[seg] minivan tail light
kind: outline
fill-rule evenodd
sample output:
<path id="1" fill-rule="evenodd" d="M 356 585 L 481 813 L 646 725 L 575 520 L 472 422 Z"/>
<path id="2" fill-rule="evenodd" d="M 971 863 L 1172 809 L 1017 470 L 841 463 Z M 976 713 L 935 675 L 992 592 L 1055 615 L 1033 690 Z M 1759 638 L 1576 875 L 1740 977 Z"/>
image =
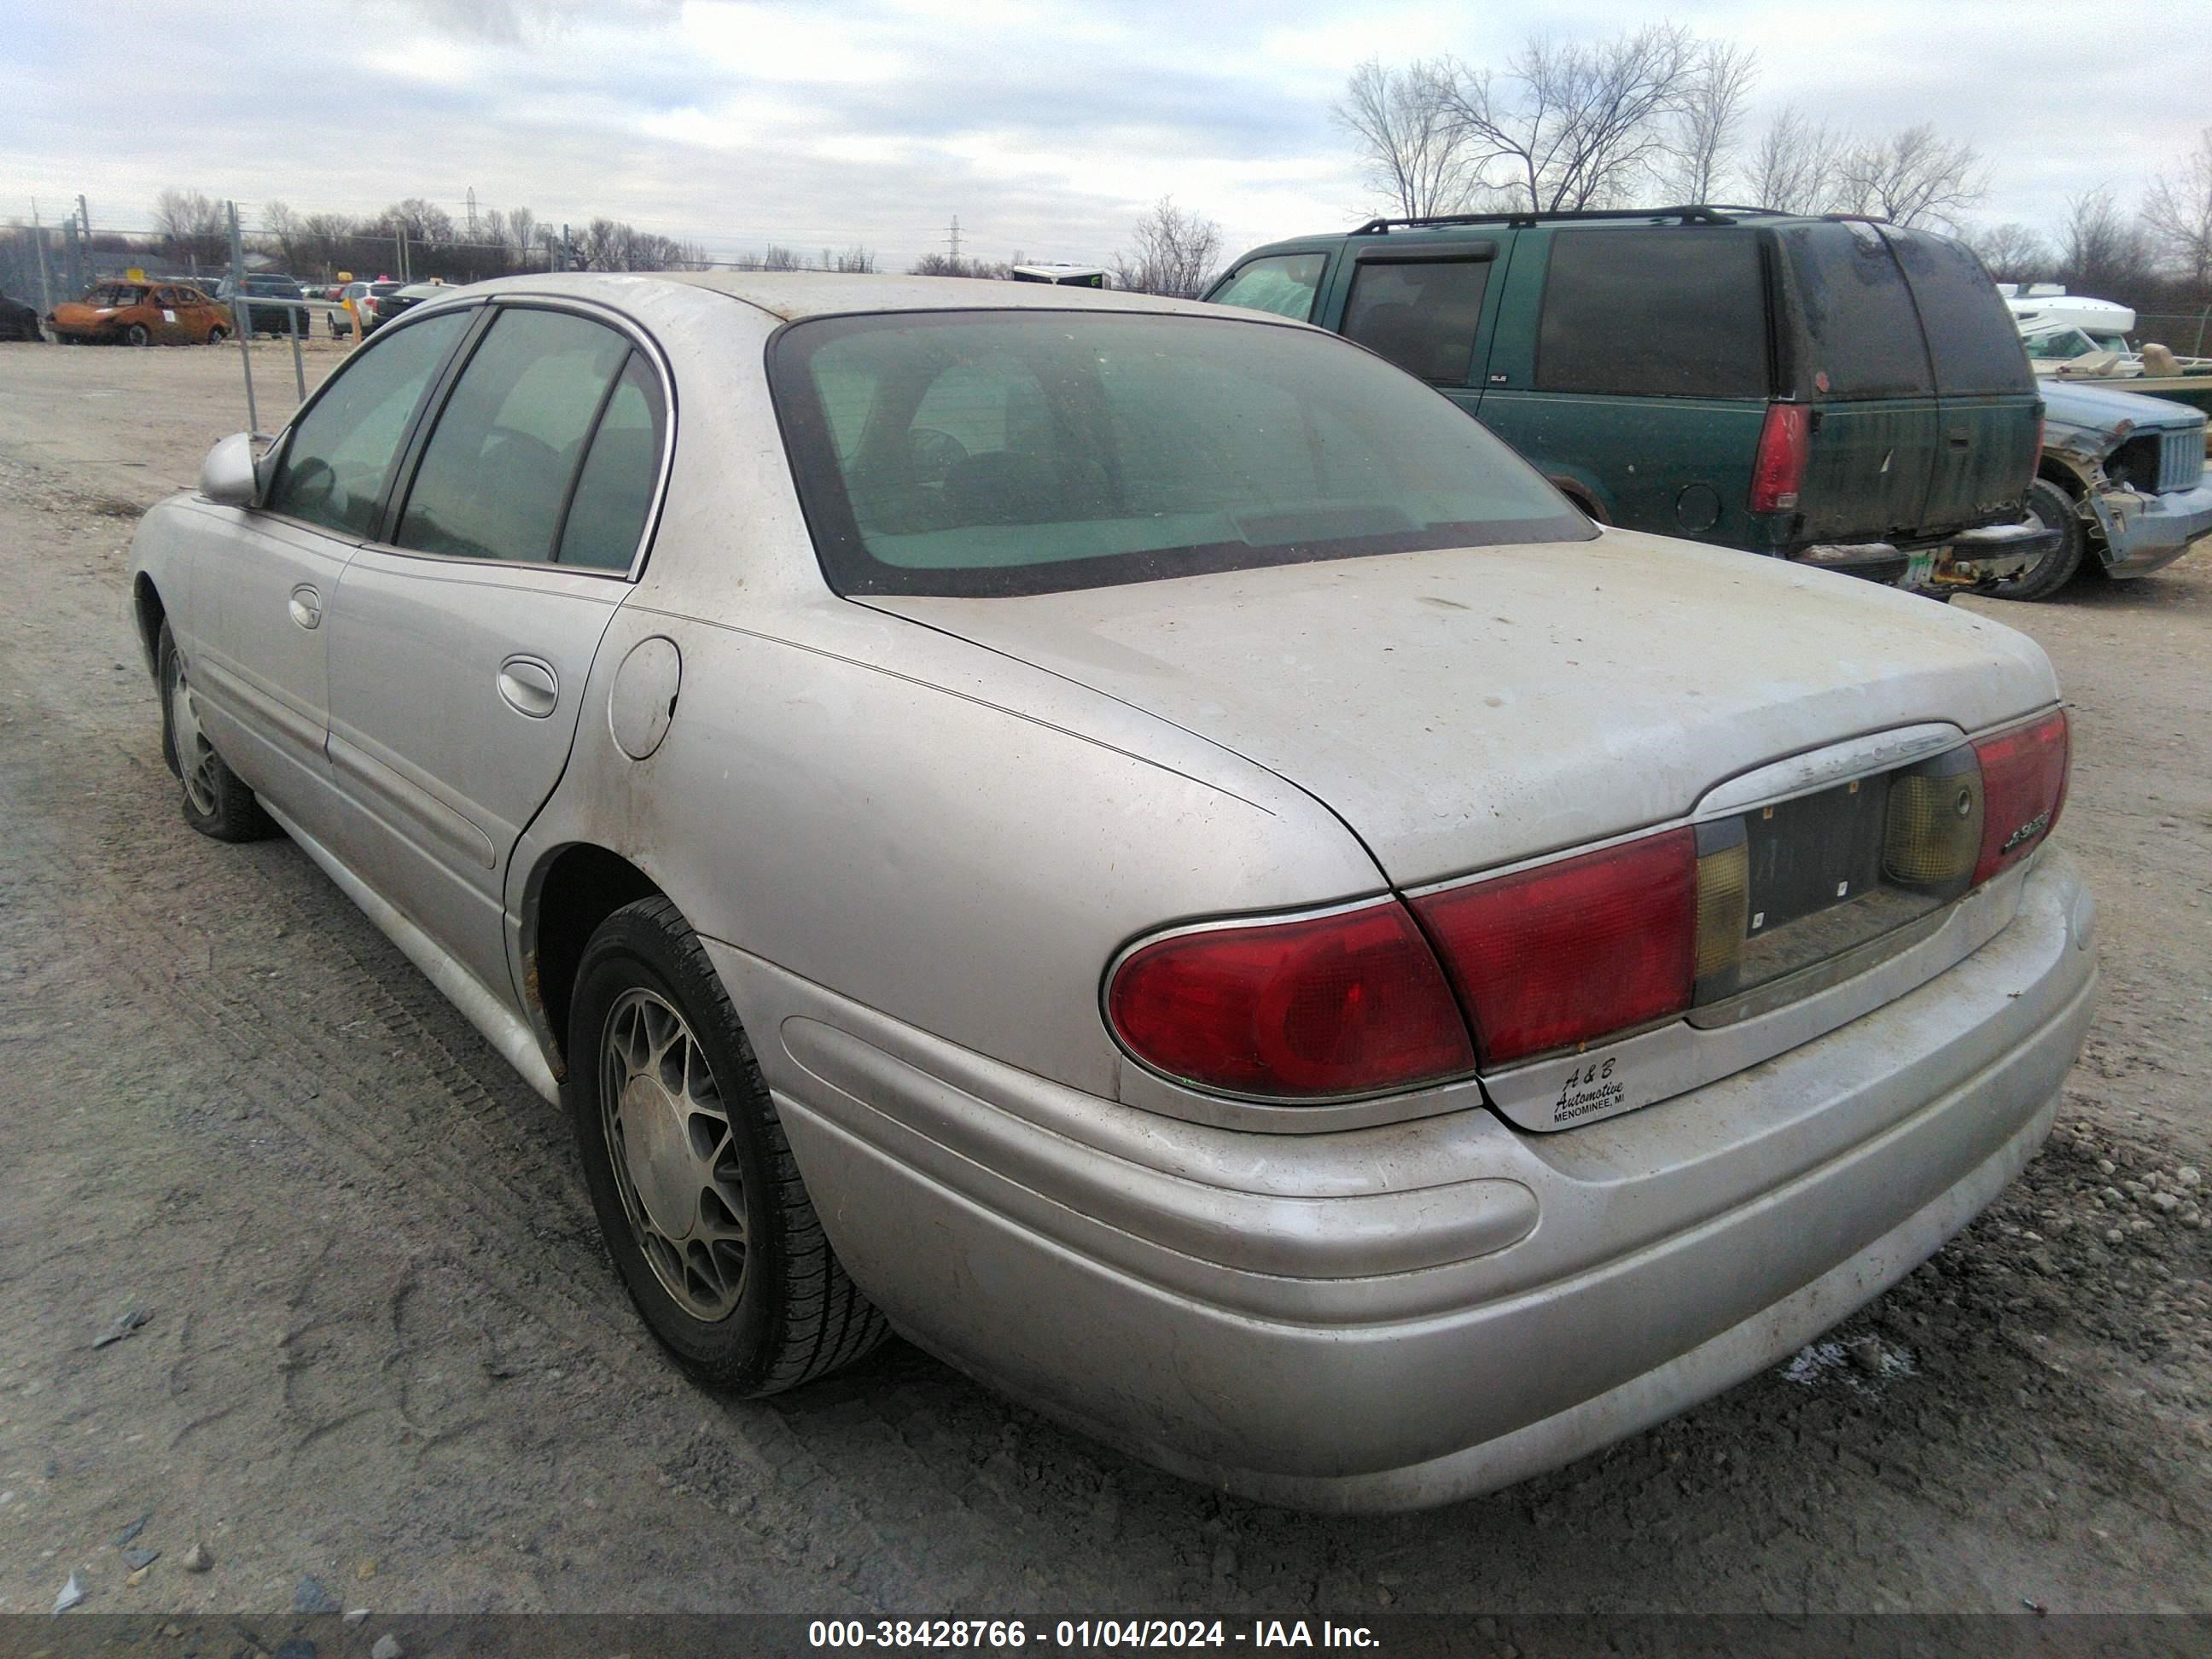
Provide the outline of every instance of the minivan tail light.
<path id="1" fill-rule="evenodd" d="M 1808 458 L 1811 426 L 1809 408 L 1801 404 L 1776 402 L 1768 406 L 1755 459 L 1748 508 L 1755 514 L 1796 509 Z"/>
<path id="2" fill-rule="evenodd" d="M 1111 1029 L 1133 1055 L 1152 1069 L 1200 1087 L 1267 1099 L 1309 1101 L 1402 1089 L 1473 1071 L 1476 1061 L 1466 1024 L 1431 947 L 1403 905 L 1393 898 L 1325 915 L 1193 929 L 1141 945 L 1126 955 L 1112 972 L 1105 997 Z"/>
<path id="3" fill-rule="evenodd" d="M 2070 731 L 2063 709 L 1974 743 L 1980 767 L 1984 811 L 1979 854 L 1972 882 L 1978 886 L 2018 861 L 2046 838 L 2057 822 L 2067 793 L 2070 763 Z"/>
<path id="4" fill-rule="evenodd" d="M 1415 901 L 1413 909 L 1434 941 L 1468 1012 L 1486 1066 L 1499 1065 L 1681 1012 L 1690 1006 L 1700 964 L 1698 863 L 1695 833 L 1686 826 L 1508 875 L 1434 892 Z M 1708 922 L 1716 936 L 1705 955 L 1725 949 L 1718 933 L 1726 919 L 1717 913 Z"/>

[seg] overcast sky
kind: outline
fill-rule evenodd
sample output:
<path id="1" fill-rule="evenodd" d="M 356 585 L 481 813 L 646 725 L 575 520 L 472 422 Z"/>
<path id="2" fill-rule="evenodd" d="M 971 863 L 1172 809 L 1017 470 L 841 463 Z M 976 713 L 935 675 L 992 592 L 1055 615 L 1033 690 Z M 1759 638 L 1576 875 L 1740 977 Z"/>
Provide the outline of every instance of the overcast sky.
<path id="1" fill-rule="evenodd" d="M 2049 227 L 2071 194 L 2108 184 L 2131 206 L 2155 167 L 2173 166 L 2209 117 L 2200 54 L 2167 68 L 2146 55 L 2140 27 L 2115 46 L 2110 3 L 1716 3 L 1648 10 L 1594 3 L 1298 4 L 1293 0 L 857 0 L 722 3 L 690 0 L 349 0 L 310 4 L 167 0 L 157 5 L 99 7 L 77 0 L 0 0 L 0 218 L 61 214 L 83 192 L 97 228 L 146 228 L 155 193 L 171 185 L 236 198 L 250 219 L 262 202 L 359 214 L 418 194 L 464 219 L 465 196 L 556 222 L 605 213 L 732 255 L 775 241 L 805 250 L 866 243 L 892 269 L 943 246 L 957 214 L 964 252 L 1103 263 L 1146 206 L 1164 195 L 1221 223 L 1226 250 L 1341 223 L 1365 205 L 1355 156 L 1328 115 L 1354 63 L 1443 53 L 1500 65 L 1530 29 L 1594 37 L 1664 16 L 1759 51 L 1753 132 L 1782 105 L 1870 132 L 1928 120 L 1976 145 L 1992 164 L 1993 191 L 1981 216 Z M 2203 0 L 2167 0 L 2177 15 L 2208 16 Z"/>

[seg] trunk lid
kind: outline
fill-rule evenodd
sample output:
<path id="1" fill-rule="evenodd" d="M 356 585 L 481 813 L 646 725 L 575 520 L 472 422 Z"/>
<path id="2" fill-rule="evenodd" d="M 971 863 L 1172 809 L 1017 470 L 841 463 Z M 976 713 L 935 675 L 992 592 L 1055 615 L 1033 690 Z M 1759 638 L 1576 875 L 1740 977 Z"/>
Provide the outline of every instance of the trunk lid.
<path id="1" fill-rule="evenodd" d="M 1850 737 L 1924 721 L 1949 721 L 1970 732 L 2052 703 L 2058 693 L 2048 661 L 2036 644 L 2000 624 L 1840 575 L 1616 529 L 1593 542 L 1403 554 L 1015 598 L 871 596 L 861 601 L 1061 676 L 1199 734 L 1291 781 L 1328 805 L 1366 842 L 1392 883 L 1404 888 L 1619 835 L 1685 814 L 1714 784 L 1759 765 Z"/>

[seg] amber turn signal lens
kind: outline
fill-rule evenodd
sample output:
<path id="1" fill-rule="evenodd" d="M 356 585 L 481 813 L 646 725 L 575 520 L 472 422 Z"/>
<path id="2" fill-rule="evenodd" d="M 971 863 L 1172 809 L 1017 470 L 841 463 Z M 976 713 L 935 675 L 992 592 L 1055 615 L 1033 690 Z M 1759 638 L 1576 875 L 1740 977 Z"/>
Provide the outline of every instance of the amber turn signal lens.
<path id="1" fill-rule="evenodd" d="M 1936 890 L 1964 883 L 1972 872 L 1981 847 L 1984 815 L 1984 791 L 1978 771 L 1971 769 L 1942 775 L 1929 771 L 1895 775 L 1890 785 L 1883 853 L 1884 871 L 1888 878 L 1904 887 Z"/>
<path id="2" fill-rule="evenodd" d="M 1741 841 L 1700 855 L 1697 861 L 1697 905 L 1694 974 L 1703 995 L 1706 982 L 1740 969 L 1748 928 L 1748 853 L 1747 842 Z"/>

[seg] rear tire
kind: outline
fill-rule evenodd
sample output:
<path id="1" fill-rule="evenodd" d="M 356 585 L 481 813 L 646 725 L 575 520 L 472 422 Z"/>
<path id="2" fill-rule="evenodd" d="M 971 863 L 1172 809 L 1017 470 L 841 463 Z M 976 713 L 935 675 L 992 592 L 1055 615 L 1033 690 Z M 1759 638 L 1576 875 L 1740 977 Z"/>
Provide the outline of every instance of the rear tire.
<path id="1" fill-rule="evenodd" d="M 580 961 L 571 1004 L 568 1074 L 562 1087 L 605 1243 L 646 1325 L 695 1379 L 749 1396 L 769 1395 L 809 1382 L 861 1358 L 887 1337 L 889 1326 L 845 1273 L 820 1225 L 744 1029 L 698 939 L 669 900 L 656 896 L 619 908 L 594 933 Z"/>
<path id="2" fill-rule="evenodd" d="M 157 651 L 162 697 L 164 759 L 182 785 L 181 803 L 184 819 L 199 833 L 225 842 L 241 842 L 268 838 L 278 831 L 250 789 L 222 761 L 202 730 L 185 664 L 165 621 L 160 633 Z"/>
<path id="3" fill-rule="evenodd" d="M 2029 514 L 2045 526 L 2060 530 L 2060 544 L 2017 577 L 1997 586 L 1995 597 L 2033 603 L 2052 598 L 2073 579 L 2081 566 L 2087 545 L 2087 531 L 2067 494 L 2051 481 L 2039 477 L 2031 483 L 2026 501 Z"/>
<path id="4" fill-rule="evenodd" d="M 135 347 L 144 347 L 150 343 L 151 337 L 149 331 L 144 325 L 134 323 L 127 326 L 123 331 L 123 340 L 125 344 Z"/>

